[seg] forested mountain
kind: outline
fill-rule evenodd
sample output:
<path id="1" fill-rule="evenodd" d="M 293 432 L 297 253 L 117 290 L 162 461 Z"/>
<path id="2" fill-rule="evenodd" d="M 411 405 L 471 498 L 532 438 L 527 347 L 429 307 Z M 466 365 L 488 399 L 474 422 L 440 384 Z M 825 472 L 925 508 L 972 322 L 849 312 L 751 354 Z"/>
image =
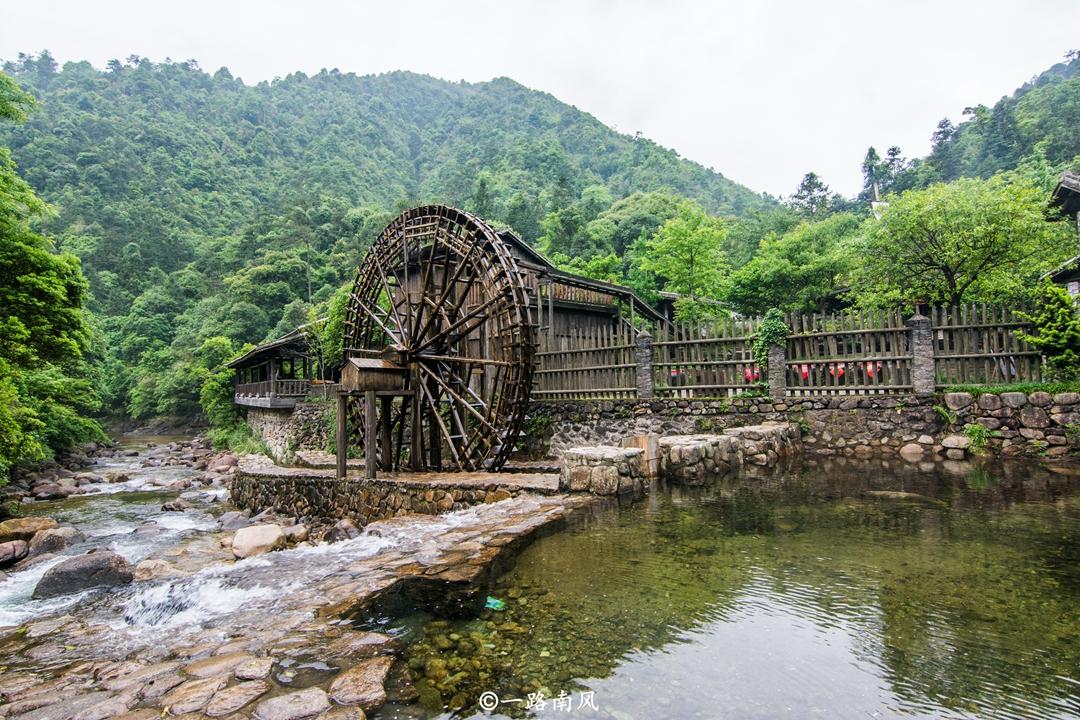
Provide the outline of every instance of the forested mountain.
<path id="1" fill-rule="evenodd" d="M 103 332 L 104 385 L 100 388 L 108 407 L 137 416 L 198 413 L 200 388 L 215 365 L 243 344 L 289 330 L 320 312 L 350 276 L 367 244 L 397 210 L 429 200 L 460 206 L 510 226 L 551 253 L 575 254 L 586 241 L 599 252 L 621 252 L 640 232 L 653 232 L 671 214 L 623 211 L 614 204 L 628 194 L 670 209 L 672 197 L 690 197 L 711 213 L 732 216 L 775 206 L 775 202 L 645 139 L 619 134 L 584 112 L 504 78 L 482 83 L 453 83 L 405 72 L 363 77 L 330 70 L 247 85 L 224 69 L 208 75 L 192 63 L 154 63 L 136 56 L 99 70 L 82 61 L 59 68 L 48 53 L 7 63 L 3 69 L 38 100 L 26 124 L 0 128 L 0 146 L 8 146 L 22 176 L 57 212 L 34 219 L 36 228 L 55 239 L 58 250 L 78 255 L 92 291 L 89 303 Z M 611 207 L 615 221 L 594 222 Z"/>
<path id="2" fill-rule="evenodd" d="M 1036 76 L 1009 95 L 1004 96 L 991 107 L 979 104 L 965 108 L 963 121 L 954 124 L 947 118 L 940 121 L 932 136 L 932 151 L 926 158 L 908 161 L 899 156 L 899 148 L 892 148 L 884 160 L 872 153 L 864 166 L 867 182 L 866 194 L 872 181 L 877 180 L 882 191 L 901 191 L 915 187 L 925 187 L 934 182 L 948 182 L 963 177 L 989 177 L 995 173 L 1014 169 L 1026 161 L 1036 160 L 1054 168 L 1072 165 L 1080 155 L 1080 53 L 1070 52 L 1066 61 L 1055 65 Z"/>

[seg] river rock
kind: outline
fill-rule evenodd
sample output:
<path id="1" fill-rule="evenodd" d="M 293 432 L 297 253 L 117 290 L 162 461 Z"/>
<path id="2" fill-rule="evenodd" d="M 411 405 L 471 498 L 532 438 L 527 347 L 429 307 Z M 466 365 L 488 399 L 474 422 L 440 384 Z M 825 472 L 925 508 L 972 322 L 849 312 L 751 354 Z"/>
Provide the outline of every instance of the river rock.
<path id="1" fill-rule="evenodd" d="M 134 580 L 138 582 L 173 577 L 180 577 L 188 574 L 176 568 L 167 561 L 160 559 L 149 558 L 141 561 L 136 564 L 134 570 Z"/>
<path id="2" fill-rule="evenodd" d="M 324 538 L 327 542 L 332 543 L 352 539 L 360 535 L 360 531 L 352 521 L 348 518 L 344 518 L 336 523 L 326 534 Z"/>
<path id="3" fill-rule="evenodd" d="M 1022 392 L 1007 392 L 1000 394 L 1000 398 L 1004 406 L 1012 408 L 1020 408 L 1026 405 L 1028 401 L 1028 396 Z"/>
<path id="4" fill-rule="evenodd" d="M 95 550 L 83 555 L 77 556 L 61 562 L 48 570 L 38 583 L 31 596 L 35 599 L 47 598 L 77 592 L 95 587 L 104 587 L 122 585 L 133 581 L 134 575 L 130 564 L 121 556 L 109 550 Z"/>
<path id="5" fill-rule="evenodd" d="M 302 542 L 308 539 L 309 533 L 307 526 L 303 524 L 294 524 L 296 525 L 285 526 L 283 529 L 287 542 L 291 544 Z"/>
<path id="6" fill-rule="evenodd" d="M 900 456 L 905 460 L 916 462 L 922 458 L 924 453 L 924 447 L 917 443 L 908 443 L 901 447 L 899 451 Z"/>
<path id="7" fill-rule="evenodd" d="M 161 698 L 160 703 L 171 715 L 180 715 L 201 710 L 226 683 L 226 679 L 222 677 L 208 678 L 188 681 L 176 687 Z"/>
<path id="8" fill-rule="evenodd" d="M 969 393 L 965 392 L 953 392 L 944 394 L 944 400 L 946 405 L 950 410 L 957 411 L 965 408 L 972 404 L 974 400 L 973 396 Z"/>
<path id="9" fill-rule="evenodd" d="M 366 711 L 381 706 L 386 700 L 384 685 L 387 675 L 394 661 L 393 657 L 381 656 L 360 663 L 344 671 L 336 677 L 329 689 L 330 697 L 337 703 L 343 705 L 357 705 Z"/>
<path id="10" fill-rule="evenodd" d="M 40 531 L 35 534 L 29 545 L 29 556 L 34 557 L 46 553 L 57 553 L 76 543 L 84 541 L 86 537 L 74 527 L 58 527 Z"/>
<path id="11" fill-rule="evenodd" d="M 327 693 L 317 687 L 313 687 L 295 692 L 270 698 L 261 702 L 256 708 L 254 716 L 257 720 L 301 720 L 314 717 L 331 708 Z"/>
<path id="12" fill-rule="evenodd" d="M 211 472 L 225 472 L 238 465 L 238 457 L 235 455 L 230 453 L 222 456 L 210 464 L 207 470 Z"/>
<path id="13" fill-rule="evenodd" d="M 966 449 L 970 447 L 971 441 L 967 436 L 955 434 L 953 435 L 949 435 L 942 439 L 941 443 L 944 448 L 951 449 Z"/>
<path id="14" fill-rule="evenodd" d="M 11 540 L 6 542 L 0 543 L 0 567 L 9 567 L 28 555 L 28 543 L 23 540 Z"/>
<path id="15" fill-rule="evenodd" d="M 1051 422 L 1045 410 L 1039 407 L 1031 406 L 1026 406 L 1020 410 L 1020 420 L 1023 425 L 1030 428 L 1044 428 L 1049 426 Z"/>
<path id="16" fill-rule="evenodd" d="M 262 681 L 250 681 L 240 683 L 234 686 L 223 688 L 216 693 L 204 710 L 205 714 L 211 717 L 221 717 L 237 711 L 269 690 L 269 684 Z"/>
<path id="17" fill-rule="evenodd" d="M 214 656 L 191 663 L 184 668 L 185 672 L 192 677 L 203 678 L 226 674 L 239 665 L 254 658 L 249 654 L 240 652 Z"/>
<path id="18" fill-rule="evenodd" d="M 242 559 L 274 550 L 283 547 L 285 543 L 285 535 L 281 527 L 275 524 L 264 524 L 242 528 L 235 533 L 231 548 L 234 556 L 238 559 Z"/>
<path id="19" fill-rule="evenodd" d="M 221 529 L 224 530 L 237 530 L 250 525 L 250 520 L 247 511 L 229 511 L 222 514 L 219 520 Z"/>
<path id="20" fill-rule="evenodd" d="M 189 502 L 182 498 L 177 498 L 173 500 L 165 502 L 161 507 L 161 511 L 172 512 L 182 512 L 191 508 L 194 506 Z"/>
<path id="21" fill-rule="evenodd" d="M 358 707 L 335 707 L 317 716 L 316 720 L 366 720 L 368 716 Z"/>
<path id="22" fill-rule="evenodd" d="M 23 518 L 13 518 L 0 523 L 0 542 L 7 542 L 13 540 L 21 540 L 29 542 L 35 534 L 43 530 L 58 528 L 58 524 L 55 520 L 45 517 L 27 517 Z"/>
<path id="23" fill-rule="evenodd" d="M 234 675 L 241 680 L 260 680 L 268 676 L 273 665 L 273 658 L 267 657 L 253 657 L 236 666 L 234 670 Z"/>

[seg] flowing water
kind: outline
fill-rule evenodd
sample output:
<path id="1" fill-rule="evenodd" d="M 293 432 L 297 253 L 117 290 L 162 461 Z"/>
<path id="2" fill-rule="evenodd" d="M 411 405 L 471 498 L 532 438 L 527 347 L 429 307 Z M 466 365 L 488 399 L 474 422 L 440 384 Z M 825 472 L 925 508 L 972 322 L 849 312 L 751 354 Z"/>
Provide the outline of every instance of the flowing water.
<path id="1" fill-rule="evenodd" d="M 933 718 L 1063 718 L 1080 716 L 1080 481 L 1033 467 L 997 466 L 955 472 L 955 466 L 923 470 L 831 461 L 778 473 L 767 479 L 726 480 L 702 490 L 662 489 L 640 503 L 606 510 L 529 546 L 489 592 L 506 606 L 474 618 L 442 621 L 417 612 L 377 624 L 409 641 L 407 659 L 429 717 L 447 717 L 443 703 L 463 718 L 482 713 L 478 706 L 515 717 L 689 718 L 876 717 Z M 415 708 L 387 705 L 373 718 L 416 717 Z"/>
<path id="2" fill-rule="evenodd" d="M 602 503 L 524 549 L 508 570 L 484 588 L 495 607 L 475 617 L 437 618 L 417 608 L 392 608 L 355 624 L 400 636 L 408 672 L 395 675 L 390 702 L 370 718 L 522 717 L 643 718 L 1080 718 L 1080 477 L 1026 465 L 911 465 L 829 460 L 716 483 L 702 489 L 660 486 L 638 503 Z M 402 523 L 335 544 L 296 548 L 236 562 L 220 545 L 217 517 L 226 508 L 221 491 L 199 493 L 186 513 L 162 512 L 163 483 L 196 475 L 191 467 L 143 467 L 158 451 L 141 441 L 137 455 L 109 458 L 91 470 L 126 473 L 129 479 L 68 500 L 32 505 L 31 510 L 77 526 L 88 538 L 64 554 L 107 545 L 130 560 L 166 558 L 185 575 L 37 602 L 30 599 L 34 584 L 60 557 L 11 574 L 0 585 L 0 627 L 65 613 L 103 630 L 93 637 L 112 657 L 161 655 L 206 637 L 244 637 L 309 621 L 327 589 L 361 582 L 388 562 L 425 561 L 472 537 L 469 530 L 498 515 L 498 504 Z M 337 670 L 313 657 L 291 669 L 279 664 L 275 682 L 293 687 L 327 683 Z"/>

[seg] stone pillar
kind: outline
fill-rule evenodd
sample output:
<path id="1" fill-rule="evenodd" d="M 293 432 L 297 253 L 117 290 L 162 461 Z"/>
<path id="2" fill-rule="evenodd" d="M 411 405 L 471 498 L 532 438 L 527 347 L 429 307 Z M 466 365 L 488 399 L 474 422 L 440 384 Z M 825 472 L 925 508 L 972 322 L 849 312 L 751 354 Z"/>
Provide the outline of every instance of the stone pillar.
<path id="1" fill-rule="evenodd" d="M 935 390 L 935 369 L 933 332 L 929 318 L 922 315 L 916 308 L 916 314 L 908 320 L 912 358 L 911 376 L 914 395 L 922 397 L 932 395 Z"/>
<path id="2" fill-rule="evenodd" d="M 636 347 L 635 352 L 637 400 L 644 400 L 652 399 L 654 395 L 653 364 L 653 337 L 648 331 L 641 331 L 636 337 Z"/>
<path id="3" fill-rule="evenodd" d="M 777 402 L 783 402 L 786 398 L 786 349 L 783 345 L 771 344 L 768 349 L 768 373 L 767 377 L 770 398 Z"/>

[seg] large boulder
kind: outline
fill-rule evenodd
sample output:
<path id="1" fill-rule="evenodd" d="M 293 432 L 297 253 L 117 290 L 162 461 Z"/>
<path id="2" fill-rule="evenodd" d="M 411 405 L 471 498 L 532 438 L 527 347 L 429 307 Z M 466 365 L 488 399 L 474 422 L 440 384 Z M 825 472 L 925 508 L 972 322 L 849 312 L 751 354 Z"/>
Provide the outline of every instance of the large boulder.
<path id="1" fill-rule="evenodd" d="M 11 566 L 28 555 L 28 544 L 23 540 L 11 540 L 6 542 L 0 543 L 0 568 Z"/>
<path id="2" fill-rule="evenodd" d="M 29 556 L 34 557 L 47 553 L 57 553 L 76 543 L 81 542 L 85 539 L 84 535 L 73 527 L 58 527 L 40 531 L 35 534 L 29 543 Z"/>
<path id="3" fill-rule="evenodd" d="M 62 561 L 48 570 L 38 583 L 31 596 L 35 599 L 48 598 L 73 593 L 96 587 L 107 587 L 127 584 L 132 582 L 134 578 L 132 567 L 125 558 L 109 550 L 97 550 Z"/>
<path id="4" fill-rule="evenodd" d="M 35 534 L 41 531 L 58 527 L 58 523 L 53 519 L 45 517 L 26 517 L 22 518 L 13 518 L 0 523 L 0 542 L 5 542 L 13 540 L 21 540 L 29 542 Z"/>
<path id="5" fill-rule="evenodd" d="M 232 550 L 235 557 L 241 559 L 264 553 L 283 547 L 286 542 L 285 534 L 280 526 L 275 524 L 263 524 L 242 528 L 235 533 L 232 543 Z"/>

